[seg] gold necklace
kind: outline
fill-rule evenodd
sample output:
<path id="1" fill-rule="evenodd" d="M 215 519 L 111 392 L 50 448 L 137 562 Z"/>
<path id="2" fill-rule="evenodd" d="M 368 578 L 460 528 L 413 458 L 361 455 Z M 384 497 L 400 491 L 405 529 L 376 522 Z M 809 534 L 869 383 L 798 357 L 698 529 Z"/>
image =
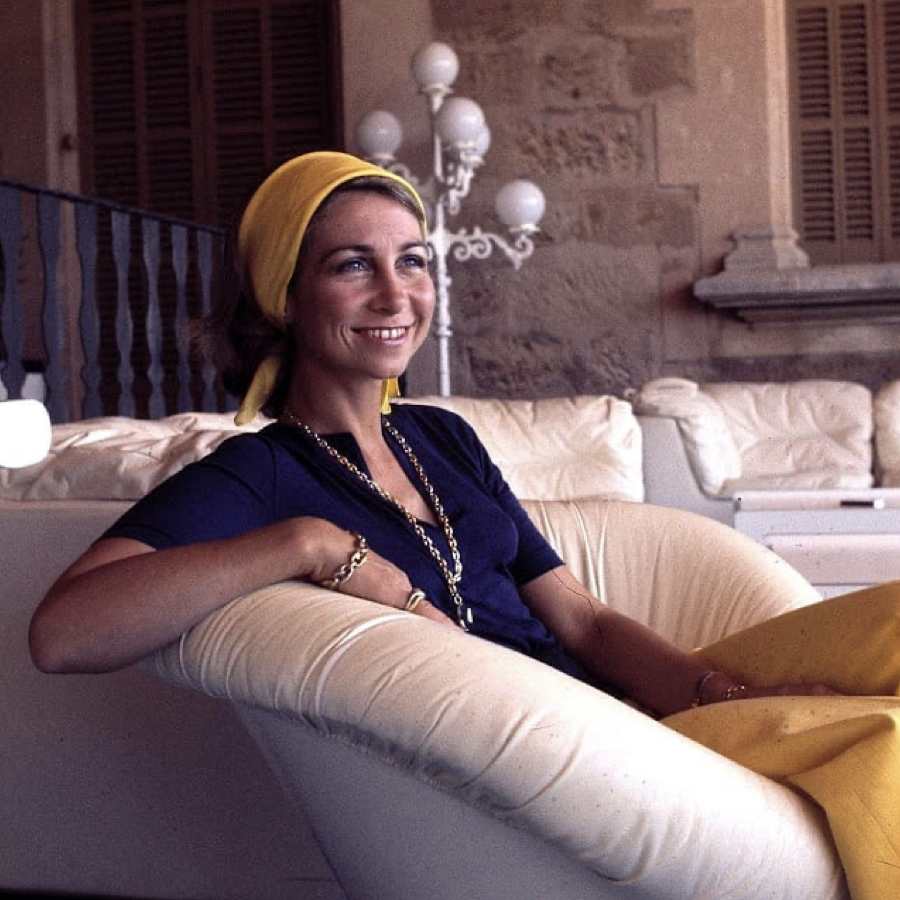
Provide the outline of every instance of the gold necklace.
<path id="1" fill-rule="evenodd" d="M 457 587 L 461 580 L 463 568 L 459 548 L 452 525 L 434 488 L 428 479 L 418 459 L 404 437 L 387 419 L 383 419 L 383 426 L 394 438 L 410 462 L 425 491 L 427 497 L 447 541 L 453 563 L 453 571 L 415 515 L 355 464 L 299 419 L 289 409 L 284 408 L 281 419 L 305 432 L 317 445 L 358 478 L 370 489 L 397 508 L 404 516 L 421 542 L 438 565 L 456 609 L 457 622 L 467 632 L 474 619 L 472 609 L 463 599 Z"/>

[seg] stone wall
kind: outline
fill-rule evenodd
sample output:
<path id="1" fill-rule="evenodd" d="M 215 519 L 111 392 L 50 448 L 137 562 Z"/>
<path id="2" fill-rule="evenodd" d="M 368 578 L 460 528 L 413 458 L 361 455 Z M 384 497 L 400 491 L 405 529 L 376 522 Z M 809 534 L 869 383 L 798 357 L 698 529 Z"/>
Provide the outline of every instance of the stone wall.
<path id="1" fill-rule="evenodd" d="M 550 396 L 581 392 L 620 392 L 661 374 L 677 374 L 705 380 L 840 377 L 875 383 L 900 376 L 896 347 L 898 326 L 792 324 L 788 327 L 758 328 L 703 308 L 692 296 L 692 282 L 721 268 L 732 228 L 774 223 L 790 214 L 777 152 L 769 159 L 771 133 L 784 130 L 785 101 L 772 107 L 764 56 L 772 53 L 772 0 L 554 0 L 430 0 L 434 37 L 454 46 L 462 64 L 455 92 L 480 102 L 492 131 L 492 148 L 460 216 L 451 225 L 499 228 L 492 212 L 493 194 L 510 177 L 528 177 L 541 184 L 549 204 L 534 256 L 517 272 L 498 254 L 484 262 L 452 263 L 453 392 L 482 396 Z M 434 388 L 420 363 L 415 381 L 420 392 Z"/>

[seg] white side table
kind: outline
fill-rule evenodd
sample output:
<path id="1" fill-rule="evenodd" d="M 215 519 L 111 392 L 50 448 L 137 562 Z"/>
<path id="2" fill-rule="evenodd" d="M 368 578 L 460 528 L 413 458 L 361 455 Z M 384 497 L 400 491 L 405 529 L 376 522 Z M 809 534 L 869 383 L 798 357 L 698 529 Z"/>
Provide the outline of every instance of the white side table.
<path id="1" fill-rule="evenodd" d="M 886 581 L 900 579 L 900 489 L 871 489 L 867 490 L 743 491 L 735 497 L 735 528 L 770 548 L 800 572 L 827 597 Z"/>

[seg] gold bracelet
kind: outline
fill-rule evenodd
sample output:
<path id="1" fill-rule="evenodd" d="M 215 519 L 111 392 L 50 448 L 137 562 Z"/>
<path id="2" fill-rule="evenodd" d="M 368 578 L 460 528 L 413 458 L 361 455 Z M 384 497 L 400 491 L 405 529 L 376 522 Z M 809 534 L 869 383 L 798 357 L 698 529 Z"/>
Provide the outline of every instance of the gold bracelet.
<path id="1" fill-rule="evenodd" d="M 747 691 L 747 686 L 742 684 L 735 684 L 727 689 L 722 696 L 721 702 L 725 702 L 730 701 L 736 698 L 736 695 L 741 694 Z"/>
<path id="2" fill-rule="evenodd" d="M 318 582 L 319 586 L 332 590 L 347 582 L 358 568 L 359 568 L 367 561 L 369 549 L 366 539 L 360 534 L 356 534 L 356 548 L 350 556 L 347 562 L 338 568 L 334 573 L 332 577 Z"/>
<path id="3" fill-rule="evenodd" d="M 709 670 L 700 677 L 696 685 L 693 700 L 691 706 L 692 709 L 700 706 L 705 705 L 702 700 L 702 694 L 709 680 L 716 675 L 724 674 L 717 670 Z"/>
<path id="4" fill-rule="evenodd" d="M 421 589 L 415 588 L 410 593 L 403 608 L 405 611 L 412 612 L 415 610 L 422 601 L 427 599 L 426 594 Z"/>

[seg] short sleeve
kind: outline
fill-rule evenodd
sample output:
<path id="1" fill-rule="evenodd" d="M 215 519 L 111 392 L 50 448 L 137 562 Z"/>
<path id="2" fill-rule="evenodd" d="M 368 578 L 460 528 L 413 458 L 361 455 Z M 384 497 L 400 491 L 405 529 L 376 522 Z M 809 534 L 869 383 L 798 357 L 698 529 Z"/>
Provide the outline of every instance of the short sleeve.
<path id="1" fill-rule="evenodd" d="M 271 498 L 277 497 L 276 468 L 272 445 L 255 435 L 247 434 L 229 439 L 206 458 L 190 464 L 158 486 L 133 506 L 104 533 L 103 537 L 126 537 L 138 540 L 158 550 L 192 543 L 230 538 L 268 524 L 276 517 Z"/>

